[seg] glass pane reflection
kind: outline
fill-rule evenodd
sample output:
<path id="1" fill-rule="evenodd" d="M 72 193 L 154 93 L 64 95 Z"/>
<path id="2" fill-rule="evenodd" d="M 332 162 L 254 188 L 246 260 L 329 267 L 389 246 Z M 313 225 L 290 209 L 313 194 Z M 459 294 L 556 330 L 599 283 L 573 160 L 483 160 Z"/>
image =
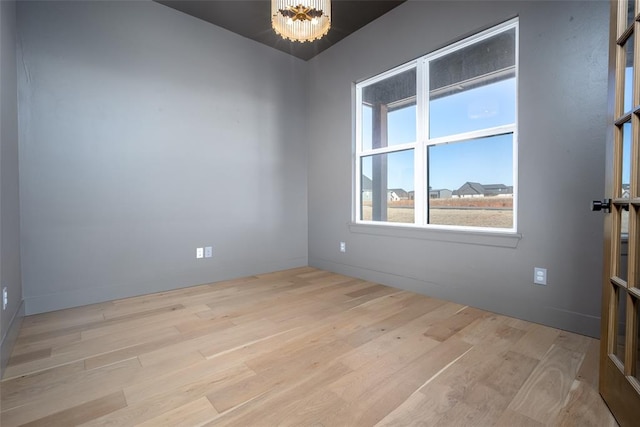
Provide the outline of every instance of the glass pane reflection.
<path id="1" fill-rule="evenodd" d="M 475 139 L 453 143 L 428 146 L 428 182 L 429 188 L 428 211 L 428 220 L 429 224 L 500 228 L 513 228 L 513 134 L 506 134 L 495 136 Z"/>
<path id="2" fill-rule="evenodd" d="M 614 353 L 624 365 L 625 359 L 625 345 L 626 323 L 626 310 L 627 306 L 626 297 L 627 295 L 625 290 L 621 288 L 617 288 L 618 309 L 617 312 L 616 335 Z"/>
<path id="3" fill-rule="evenodd" d="M 635 0 L 627 0 L 627 17 L 626 26 L 627 28 L 634 22 L 635 12 L 634 14 L 635 4 Z"/>
<path id="4" fill-rule="evenodd" d="M 621 280 L 628 281 L 628 240 L 629 218 L 629 211 L 622 208 L 624 207 L 620 207 L 621 211 L 619 211 L 621 227 L 620 225 L 619 261 L 618 263 L 619 265 L 616 274 Z"/>
<path id="5" fill-rule="evenodd" d="M 417 76 L 415 67 L 410 69 L 396 74 L 363 88 L 361 109 L 362 119 L 361 138 L 363 151 L 416 141 L 416 104 Z"/>
<path id="6" fill-rule="evenodd" d="M 515 123 L 515 105 L 516 93 L 515 70 L 515 43 L 516 31 L 512 29 L 430 61 L 429 66 L 429 138 L 437 138 L 492 127 Z"/>
<path id="7" fill-rule="evenodd" d="M 624 80 L 623 112 L 625 113 L 630 112 L 632 108 L 633 96 L 632 88 L 633 78 L 633 67 L 634 45 L 634 38 L 635 37 L 631 36 L 624 45 L 626 53 L 626 60 Z"/>
<path id="8" fill-rule="evenodd" d="M 389 110 L 387 116 L 387 140 L 389 146 L 415 142 L 417 138 L 417 110 L 415 100 L 404 105 Z"/>
<path id="9" fill-rule="evenodd" d="M 622 155 L 621 182 L 622 186 L 619 197 L 624 198 L 629 198 L 630 181 L 631 173 L 631 149 L 632 127 L 631 122 L 625 122 L 622 127 L 622 145 L 621 149 Z"/>
<path id="10" fill-rule="evenodd" d="M 414 149 L 362 157 L 361 166 L 361 205 L 360 220 L 373 221 L 407 223 L 414 223 Z"/>
<path id="11" fill-rule="evenodd" d="M 636 362 L 636 366 L 635 377 L 640 380 L 640 314 L 637 314 L 636 317 L 636 348 L 635 352 Z M 636 301 L 636 304 L 640 304 L 640 303 Z"/>

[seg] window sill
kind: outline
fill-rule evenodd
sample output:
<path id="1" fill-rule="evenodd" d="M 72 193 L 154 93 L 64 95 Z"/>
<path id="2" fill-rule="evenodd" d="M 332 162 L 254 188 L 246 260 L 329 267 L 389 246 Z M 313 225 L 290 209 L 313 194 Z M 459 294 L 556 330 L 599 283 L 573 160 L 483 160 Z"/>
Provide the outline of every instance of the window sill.
<path id="1" fill-rule="evenodd" d="M 522 237 L 520 233 L 512 232 L 478 231 L 414 227 L 404 225 L 400 226 L 381 224 L 368 224 L 349 222 L 348 225 L 350 231 L 356 233 L 373 235 L 427 240 L 475 245 L 499 247 L 512 248 L 516 248 Z"/>

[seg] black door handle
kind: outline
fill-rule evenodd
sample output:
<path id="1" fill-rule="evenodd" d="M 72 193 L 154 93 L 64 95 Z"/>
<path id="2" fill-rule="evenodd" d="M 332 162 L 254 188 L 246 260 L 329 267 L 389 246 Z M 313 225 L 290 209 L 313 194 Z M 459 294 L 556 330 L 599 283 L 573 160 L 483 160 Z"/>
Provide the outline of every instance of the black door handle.
<path id="1" fill-rule="evenodd" d="M 591 210 L 594 211 L 603 211 L 606 213 L 610 212 L 611 208 L 611 199 L 604 199 L 601 201 L 592 201 Z"/>

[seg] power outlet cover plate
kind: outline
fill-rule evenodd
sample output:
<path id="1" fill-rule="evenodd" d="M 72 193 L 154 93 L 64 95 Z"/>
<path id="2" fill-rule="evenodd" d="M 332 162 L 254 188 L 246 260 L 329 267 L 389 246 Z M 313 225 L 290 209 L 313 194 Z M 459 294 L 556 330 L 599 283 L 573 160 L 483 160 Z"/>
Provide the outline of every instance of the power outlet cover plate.
<path id="1" fill-rule="evenodd" d="M 534 270 L 534 283 L 540 285 L 547 285 L 547 270 L 548 269 L 535 267 Z"/>

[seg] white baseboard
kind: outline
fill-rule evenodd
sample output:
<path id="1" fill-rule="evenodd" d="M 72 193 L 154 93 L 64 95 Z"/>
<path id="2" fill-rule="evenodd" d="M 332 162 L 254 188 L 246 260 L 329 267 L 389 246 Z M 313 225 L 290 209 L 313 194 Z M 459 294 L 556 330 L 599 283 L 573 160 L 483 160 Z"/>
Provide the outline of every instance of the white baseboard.
<path id="1" fill-rule="evenodd" d="M 430 281 L 341 263 L 315 257 L 309 259 L 309 265 L 313 267 L 414 292 L 432 297 L 470 306 L 500 314 L 596 338 L 600 337 L 600 316 L 595 316 L 564 309 L 560 307 L 544 306 L 534 306 L 521 300 L 512 299 L 497 299 L 479 289 L 478 290 L 465 288 L 452 289 Z"/>

